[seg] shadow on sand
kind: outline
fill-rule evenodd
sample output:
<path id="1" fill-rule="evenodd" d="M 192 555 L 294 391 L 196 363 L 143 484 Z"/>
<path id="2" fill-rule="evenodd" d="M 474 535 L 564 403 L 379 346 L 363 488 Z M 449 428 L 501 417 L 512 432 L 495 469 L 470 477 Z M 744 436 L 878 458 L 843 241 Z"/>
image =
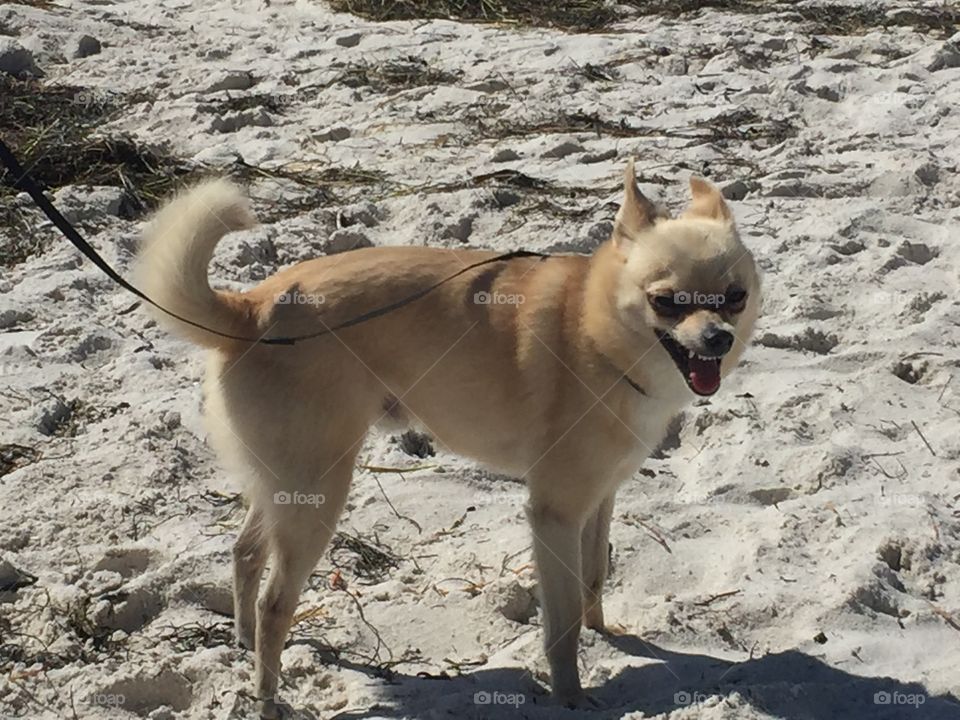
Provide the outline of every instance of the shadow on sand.
<path id="1" fill-rule="evenodd" d="M 359 710 L 347 710 L 334 716 L 338 720 L 408 717 L 413 718 L 455 718 L 487 720 L 530 718 L 589 718 L 593 720 L 613 720 L 633 711 L 651 716 L 670 711 L 711 696 L 725 697 L 735 692 L 756 709 L 783 720 L 902 720 L 910 717 L 925 720 L 960 720 L 960 700 L 951 695 L 932 696 L 920 683 L 906 683 L 891 678 L 859 676 L 831 666 L 814 657 L 793 650 L 737 662 L 701 654 L 670 651 L 651 644 L 633 635 L 607 636 L 606 641 L 628 656 L 650 659 L 650 663 L 624 669 L 601 686 L 588 689 L 603 709 L 584 711 L 563 709 L 551 704 L 543 690 L 523 668 L 482 669 L 454 679 L 433 679 L 395 673 L 384 689 L 380 706 Z M 342 663 L 346 667 L 370 674 L 369 668 Z"/>

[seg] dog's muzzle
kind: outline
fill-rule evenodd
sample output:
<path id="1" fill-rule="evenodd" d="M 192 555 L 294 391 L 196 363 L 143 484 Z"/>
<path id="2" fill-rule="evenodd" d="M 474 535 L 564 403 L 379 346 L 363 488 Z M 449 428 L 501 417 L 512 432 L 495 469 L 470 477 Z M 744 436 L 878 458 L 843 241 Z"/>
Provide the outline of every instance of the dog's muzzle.
<path id="1" fill-rule="evenodd" d="M 733 334 L 711 323 L 703 332 L 701 338 L 707 354 L 701 354 L 687 348 L 665 331 L 657 331 L 658 340 L 671 357 L 687 384 L 694 393 L 701 396 L 712 396 L 720 387 L 722 357 L 732 348 L 734 341 Z"/>

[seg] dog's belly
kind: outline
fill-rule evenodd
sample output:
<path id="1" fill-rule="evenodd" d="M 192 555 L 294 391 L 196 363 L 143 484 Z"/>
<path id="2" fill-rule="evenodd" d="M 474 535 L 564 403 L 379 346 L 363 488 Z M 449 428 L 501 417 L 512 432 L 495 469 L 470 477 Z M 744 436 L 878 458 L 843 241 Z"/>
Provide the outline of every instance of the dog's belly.
<path id="1" fill-rule="evenodd" d="M 488 392 L 484 398 L 468 392 L 459 392 L 448 387 L 410 393 L 394 407 L 394 418 L 428 433 L 438 445 L 456 454 L 476 460 L 501 472 L 520 478 L 536 463 L 536 452 L 541 443 L 538 433 L 539 424 L 527 409 L 506 404 Z"/>
<path id="2" fill-rule="evenodd" d="M 579 401 L 568 401 L 565 408 L 559 409 L 554 395 L 541 395 L 534 392 L 506 392 L 488 387 L 485 392 L 471 391 L 467 385 L 462 392 L 446 387 L 425 387 L 421 393 L 411 393 L 398 407 L 408 421 L 429 434 L 442 446 L 454 453 L 473 459 L 504 473 L 521 479 L 546 473 L 590 478 L 591 482 L 616 484 L 632 476 L 663 439 L 677 408 L 644 398 L 627 397 L 619 403 L 597 402 L 595 396 L 586 393 Z"/>
<path id="3" fill-rule="evenodd" d="M 370 383 L 381 391 L 381 406 L 390 419 L 419 427 L 450 451 L 475 460 L 517 478 L 546 474 L 621 480 L 632 475 L 663 438 L 670 420 L 680 407 L 682 394 L 673 402 L 641 396 L 626 382 L 605 394 L 610 378 L 589 389 L 582 379 L 548 353 L 541 363 L 523 366 L 516 364 L 510 343 L 500 337 L 475 330 L 459 339 L 449 331 L 435 336 L 433 327 L 419 331 L 417 346 L 407 345 L 404 353 L 392 352 L 373 353 L 373 346 L 366 346 L 367 367 L 375 374 Z"/>

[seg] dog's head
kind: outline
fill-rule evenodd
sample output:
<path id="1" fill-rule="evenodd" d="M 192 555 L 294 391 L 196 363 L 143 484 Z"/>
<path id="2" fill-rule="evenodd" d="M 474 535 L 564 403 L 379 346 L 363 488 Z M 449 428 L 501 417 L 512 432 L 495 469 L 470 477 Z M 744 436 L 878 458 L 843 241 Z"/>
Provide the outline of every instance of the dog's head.
<path id="1" fill-rule="evenodd" d="M 625 173 L 624 200 L 616 219 L 612 242 L 621 266 L 615 301 L 621 322 L 639 334 L 649 352 L 666 353 L 692 392 L 705 397 L 717 392 L 722 377 L 734 367 L 750 336 L 759 309 L 760 284 L 752 256 L 740 241 L 731 212 L 717 188 L 701 178 L 690 178 L 692 202 L 679 218 L 671 218 L 651 203 L 637 188 L 632 159 Z"/>

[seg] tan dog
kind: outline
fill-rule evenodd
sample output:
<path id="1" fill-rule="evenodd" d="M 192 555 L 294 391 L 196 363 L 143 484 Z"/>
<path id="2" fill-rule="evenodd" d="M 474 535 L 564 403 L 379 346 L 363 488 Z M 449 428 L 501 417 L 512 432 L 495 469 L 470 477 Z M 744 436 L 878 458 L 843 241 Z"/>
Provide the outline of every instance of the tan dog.
<path id="1" fill-rule="evenodd" d="M 759 306 L 759 285 L 753 259 L 738 238 L 730 211 L 716 188 L 697 177 L 691 180 L 692 204 L 679 219 L 662 218 L 637 188 L 632 161 L 626 171 L 625 194 L 612 237 L 591 256 L 511 259 L 479 267 L 382 316 L 292 347 L 265 346 L 227 338 L 170 320 L 178 333 L 211 350 L 206 391 L 211 434 L 220 453 L 248 477 L 249 513 L 235 547 L 235 616 L 239 642 L 256 650 L 256 683 L 264 717 L 276 717 L 280 657 L 302 587 L 331 538 L 349 489 L 355 458 L 369 428 L 385 416 L 421 425 L 448 448 L 526 480 L 553 696 L 566 705 L 584 701 L 576 663 L 580 625 L 604 629 L 601 594 L 607 570 L 608 531 L 617 485 L 634 474 L 663 437 L 670 420 L 695 394 L 710 395 L 735 365 L 752 330 Z M 331 327 L 411 295 L 495 253 L 411 247 L 368 248 L 299 263 L 244 293 L 211 290 L 206 273 L 215 245 L 226 232 L 252 226 L 254 219 L 237 187 L 214 180 L 172 201 L 156 218 L 140 261 L 140 287 L 163 306 L 209 328 L 246 338 L 292 336 Z M 283 492 L 324 496 L 324 504 L 292 504 Z M 272 570 L 257 603 L 261 575 L 269 556 Z"/>

